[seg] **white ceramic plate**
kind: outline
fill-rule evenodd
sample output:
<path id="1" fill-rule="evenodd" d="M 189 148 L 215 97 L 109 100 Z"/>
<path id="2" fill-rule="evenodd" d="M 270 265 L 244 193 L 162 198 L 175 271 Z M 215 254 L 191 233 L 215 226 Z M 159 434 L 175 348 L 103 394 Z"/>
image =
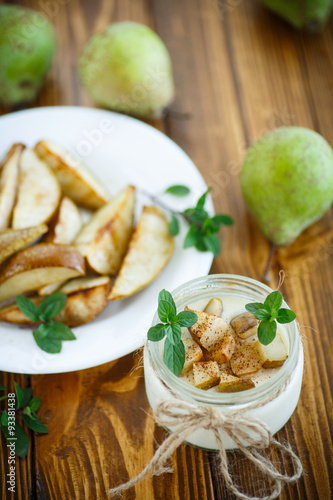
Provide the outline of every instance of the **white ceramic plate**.
<path id="1" fill-rule="evenodd" d="M 75 107 L 45 107 L 13 113 L 0 118 L 0 158 L 14 142 L 22 142 L 28 146 L 32 146 L 41 139 L 48 138 L 58 142 L 77 155 L 91 168 L 109 189 L 112 195 L 129 183 L 158 195 L 172 184 L 185 184 L 191 188 L 191 194 L 184 199 L 163 195 L 163 201 L 177 209 L 183 209 L 194 204 L 206 188 L 203 179 L 193 163 L 179 147 L 162 133 L 137 120 L 111 112 L 89 108 Z M 212 262 L 212 254 L 201 253 L 192 248 L 183 251 L 182 247 L 186 226 L 182 225 L 180 234 L 176 239 L 176 248 L 171 261 L 154 282 L 142 291 L 127 299 L 109 304 L 105 311 L 94 321 L 86 325 L 73 329 L 77 337 L 76 341 L 64 343 L 60 354 L 48 354 L 38 348 L 30 330 L 23 329 L 4 323 L 0 323 L 0 369 L 9 372 L 36 374 L 65 372 L 89 368 L 118 358 L 131 352 L 142 345 L 157 305 L 158 292 L 163 288 L 171 291 L 184 282 L 208 273 Z M 150 204 L 149 200 L 143 196 L 137 195 L 137 217 L 143 204 Z M 211 200 L 207 199 L 207 210 L 213 211 Z"/>

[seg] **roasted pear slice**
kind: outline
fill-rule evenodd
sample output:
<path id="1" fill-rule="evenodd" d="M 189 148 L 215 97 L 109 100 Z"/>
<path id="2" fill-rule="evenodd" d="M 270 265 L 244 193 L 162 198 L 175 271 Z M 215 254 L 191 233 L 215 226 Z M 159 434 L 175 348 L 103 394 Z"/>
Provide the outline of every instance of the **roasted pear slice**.
<path id="1" fill-rule="evenodd" d="M 13 212 L 12 228 L 18 229 L 35 226 L 49 221 L 57 210 L 61 196 L 61 190 L 60 185 L 53 171 L 42 161 L 37 156 L 31 149 L 25 149 L 22 153 L 20 163 L 20 179 L 17 200 Z"/>
<path id="2" fill-rule="evenodd" d="M 220 373 L 218 363 L 213 361 L 209 361 L 205 362 L 200 362 L 194 363 L 193 368 L 194 379 L 195 387 L 206 390 L 219 384 L 220 380 Z"/>
<path id="3" fill-rule="evenodd" d="M 76 204 L 68 197 L 64 196 L 61 200 L 56 216 L 50 225 L 49 231 L 45 238 L 45 241 L 60 244 L 71 244 L 81 229 L 82 225 L 82 216 Z"/>
<path id="4" fill-rule="evenodd" d="M 20 250 L 23 249 L 32 243 L 36 241 L 44 234 L 48 231 L 48 226 L 44 224 L 40 224 L 40 225 L 33 227 L 15 230 L 16 229 L 8 229 L 1 233 L 0 234 L 0 262 L 3 262 L 4 260 Z"/>
<path id="5" fill-rule="evenodd" d="M 280 334 L 278 332 L 275 338 L 271 343 L 267 345 L 263 345 L 258 340 L 255 344 L 258 350 L 262 360 L 263 364 L 263 368 L 275 368 L 283 365 L 286 360 L 288 356 L 288 352 Z"/>
<path id="6" fill-rule="evenodd" d="M 0 181 L 0 231 L 10 226 L 11 217 L 17 194 L 19 182 L 20 160 L 22 152 L 26 146 L 18 143 L 13 145 L 7 154 L 1 166 Z"/>
<path id="7" fill-rule="evenodd" d="M 101 276 L 96 278 L 80 278 L 72 280 L 64 287 L 60 290 L 68 294 L 65 308 L 52 320 L 64 323 L 70 327 L 76 327 L 93 320 L 104 310 L 108 303 L 107 297 L 111 286 L 109 276 Z M 13 304 L 0 308 L 0 321 L 11 323 L 29 325 L 34 323 L 21 312 L 16 303 Z M 39 296 L 29 297 L 36 305 L 40 303 L 43 298 Z"/>
<path id="8" fill-rule="evenodd" d="M 47 140 L 42 140 L 36 144 L 35 151 L 42 160 L 46 161 L 48 165 L 52 168 L 60 182 L 63 194 L 68 196 L 77 204 L 91 209 L 95 209 L 99 208 L 107 202 L 110 198 L 110 194 L 101 181 L 76 157 L 55 142 Z"/>
<path id="9" fill-rule="evenodd" d="M 125 298 L 132 295 L 146 286 L 154 280 L 164 268 L 172 256 L 174 249 L 174 241 L 169 232 L 169 223 L 165 216 L 160 210 L 155 207 L 148 207 L 144 207 L 136 228 L 133 234 L 129 245 L 129 249 L 123 261 L 119 274 L 116 279 L 109 298 L 111 300 L 116 300 Z"/>
<path id="10" fill-rule="evenodd" d="M 135 201 L 135 187 L 129 186 L 119 193 L 116 197 L 93 214 L 91 218 L 76 237 L 75 242 L 76 246 L 85 257 L 90 268 L 98 274 L 106 274 L 115 275 L 119 270 L 124 256 L 127 250 L 133 229 Z"/>
<path id="11" fill-rule="evenodd" d="M 10 258 L 1 270 L 0 275 L 0 302 L 4 301 L 23 293 L 37 289 L 42 286 L 56 282 L 65 280 L 85 274 L 85 268 L 84 259 L 78 250 L 74 247 L 53 244 L 41 243 L 20 251 Z"/>

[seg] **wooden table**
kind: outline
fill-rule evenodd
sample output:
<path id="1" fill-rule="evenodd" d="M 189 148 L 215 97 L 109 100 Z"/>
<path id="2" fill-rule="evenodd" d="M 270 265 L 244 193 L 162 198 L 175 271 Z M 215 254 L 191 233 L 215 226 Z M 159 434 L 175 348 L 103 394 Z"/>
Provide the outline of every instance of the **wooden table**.
<path id="1" fill-rule="evenodd" d="M 269 245 L 248 213 L 241 195 L 238 174 L 247 147 L 267 130 L 284 125 L 300 125 L 316 130 L 333 145 L 332 113 L 333 109 L 333 18 L 322 34 L 314 36 L 300 34 L 267 11 L 255 0 L 240 1 L 194 0 L 127 0 L 91 2 L 75 0 L 42 2 L 33 0 L 17 2 L 43 11 L 55 26 L 59 42 L 57 57 L 47 82 L 34 106 L 57 105 L 83 105 L 94 106 L 79 83 L 76 69 L 77 59 L 87 39 L 112 21 L 128 19 L 144 23 L 156 30 L 166 43 L 172 58 L 176 88 L 176 98 L 164 120 L 152 124 L 163 131 L 185 150 L 201 171 L 208 185 L 212 186 L 216 212 L 231 213 L 235 220 L 234 228 L 221 232 L 223 251 L 213 264 L 212 272 L 233 273 L 260 279 L 269 251 Z M 31 447 L 26 459 L 17 461 L 17 499 L 105 499 L 107 490 L 141 471 L 165 436 L 165 431 L 155 425 L 146 399 L 141 367 L 134 371 L 140 360 L 140 354 L 129 354 L 123 358 L 95 368 L 67 374 L 30 376 L 1 373 L 0 383 L 13 388 L 14 381 L 33 390 L 42 400 L 39 416 L 49 429 L 49 435 L 30 435 Z M 292 246 L 278 250 L 273 263 L 270 286 L 277 287 L 279 269 L 286 271 L 282 292 L 292 308 L 296 311 L 302 328 L 306 361 L 302 392 L 297 409 L 289 422 L 277 435 L 279 441 L 288 440 L 301 458 L 304 468 L 303 478 L 296 484 L 284 487 L 281 499 L 327 500 L 333 497 L 332 398 L 333 359 L 330 339 L 333 314 L 332 217 L 329 212 L 325 217 L 302 234 Z M 147 479 L 124 495 L 124 499 L 232 499 L 219 473 L 217 455 L 182 445 L 172 458 L 174 473 Z M 229 453 L 229 461 L 236 481 L 253 495 L 260 477 L 238 453 Z M 1 471 L 2 481 L 1 498 L 9 498 L 4 479 L 8 471 L 6 443 L 2 437 Z"/>

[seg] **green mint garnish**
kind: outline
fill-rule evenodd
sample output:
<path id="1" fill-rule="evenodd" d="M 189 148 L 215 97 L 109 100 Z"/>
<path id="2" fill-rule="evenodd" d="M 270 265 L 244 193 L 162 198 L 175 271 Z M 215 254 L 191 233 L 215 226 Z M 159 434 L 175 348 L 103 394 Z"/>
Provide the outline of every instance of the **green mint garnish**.
<path id="1" fill-rule="evenodd" d="M 190 193 L 190 189 L 186 186 L 182 185 L 172 185 L 165 190 L 165 193 L 171 194 L 175 196 L 182 197 L 186 196 Z"/>
<path id="2" fill-rule="evenodd" d="M 246 310 L 251 313 L 260 320 L 257 335 L 258 333 L 258 339 L 264 346 L 269 344 L 275 339 L 277 328 L 277 322 L 282 324 L 291 322 L 296 318 L 296 314 L 290 309 L 281 308 L 283 299 L 281 294 L 278 290 L 269 294 L 263 303 L 250 303 L 245 306 Z"/>
<path id="3" fill-rule="evenodd" d="M 207 195 L 211 189 L 210 187 L 199 199 L 194 207 L 188 208 L 182 211 L 176 211 L 162 201 L 158 196 L 152 195 L 144 190 L 140 190 L 144 195 L 150 198 L 152 202 L 171 214 L 171 219 L 169 225 L 169 233 L 173 236 L 177 236 L 180 231 L 179 219 L 185 220 L 189 227 L 183 245 L 184 248 L 194 247 L 201 252 L 212 252 L 215 257 L 219 255 L 221 250 L 220 240 L 217 235 L 222 225 L 229 226 L 233 224 L 233 220 L 229 215 L 219 214 L 211 217 L 204 208 Z M 188 187 L 180 185 L 171 186 L 165 190 L 166 193 L 173 194 L 177 196 L 184 196 L 191 191 Z"/>
<path id="4" fill-rule="evenodd" d="M 43 299 L 38 305 L 37 305 L 27 298 L 23 296 L 17 296 L 16 301 L 19 308 L 24 315 L 36 323 L 40 323 L 37 329 L 33 331 L 33 336 L 38 346 L 46 352 L 55 354 L 60 352 L 62 348 L 62 341 L 69 341 L 77 339 L 74 334 L 66 324 L 52 321 L 52 318 L 59 314 L 65 306 L 67 298 L 66 294 L 60 292 L 56 292 Z"/>
<path id="5" fill-rule="evenodd" d="M 10 411 L 11 418 L 10 418 L 6 409 L 1 412 L 1 417 L 0 421 L 1 429 L 9 445 L 13 445 L 15 442 L 15 454 L 22 458 L 26 457 L 29 449 L 29 440 L 26 432 L 19 422 L 19 418 L 21 418 L 29 428 L 38 433 L 48 433 L 46 426 L 38 419 L 36 412 L 39 408 L 41 403 L 41 399 L 37 397 L 32 397 L 32 389 L 30 388 L 21 389 L 19 385 L 14 381 L 15 393 L 15 398 L 11 393 L 8 402 L 8 410 L 15 410 L 15 423 L 12 419 L 14 414 Z M 3 386 L 0 386 L 0 391 L 9 390 Z M 4 395 L 0 400 L 7 399 L 9 395 Z"/>
<path id="6" fill-rule="evenodd" d="M 164 347 L 164 361 L 167 366 L 177 377 L 181 372 L 183 368 L 185 360 L 185 348 L 181 338 L 181 327 L 189 327 L 195 324 L 198 320 L 198 316 L 193 311 L 183 311 L 177 314 L 176 306 L 172 296 L 169 291 L 163 290 L 159 293 L 158 302 L 158 315 L 161 322 L 149 329 L 148 334 L 148 340 L 156 342 L 161 340 L 166 336 Z"/>

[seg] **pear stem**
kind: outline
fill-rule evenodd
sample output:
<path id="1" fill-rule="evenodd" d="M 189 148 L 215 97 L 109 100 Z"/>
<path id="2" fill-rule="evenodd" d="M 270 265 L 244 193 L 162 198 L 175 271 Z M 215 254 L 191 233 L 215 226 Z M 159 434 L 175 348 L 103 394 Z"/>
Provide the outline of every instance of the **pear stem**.
<path id="1" fill-rule="evenodd" d="M 263 280 L 265 283 L 269 283 L 270 279 L 270 272 L 274 255 L 276 251 L 276 247 L 277 248 L 275 244 L 271 244 L 270 252 L 269 255 L 266 267 L 264 273 Z"/>

